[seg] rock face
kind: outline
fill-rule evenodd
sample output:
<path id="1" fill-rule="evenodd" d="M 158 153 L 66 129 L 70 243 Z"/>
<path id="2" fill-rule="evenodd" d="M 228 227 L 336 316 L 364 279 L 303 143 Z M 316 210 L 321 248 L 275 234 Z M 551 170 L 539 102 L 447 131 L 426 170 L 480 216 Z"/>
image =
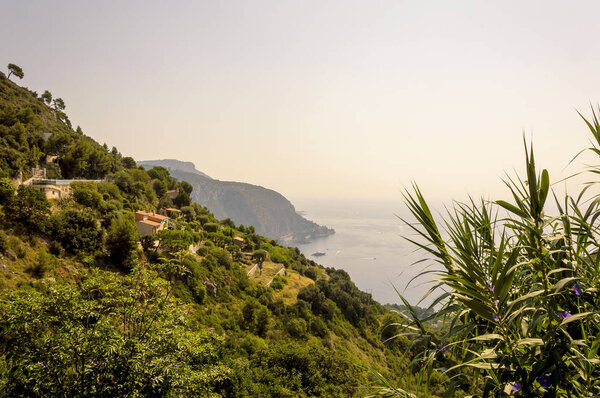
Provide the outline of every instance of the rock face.
<path id="1" fill-rule="evenodd" d="M 205 287 L 208 294 L 213 297 L 216 297 L 217 293 L 217 286 L 213 283 L 209 281 L 204 281 L 203 283 Z"/>
<path id="2" fill-rule="evenodd" d="M 189 182 L 194 189 L 191 195 L 193 200 L 205 206 L 219 219 L 231 218 L 235 223 L 247 226 L 253 225 L 257 233 L 287 244 L 306 242 L 315 238 L 329 235 L 335 233 L 332 229 L 319 225 L 299 215 L 290 201 L 280 194 L 272 190 L 263 187 L 245 183 L 224 181 L 213 179 L 195 169 L 193 163 L 169 159 L 165 160 L 142 161 L 137 163 L 148 169 L 154 166 L 161 166 L 166 168 L 174 178 Z"/>

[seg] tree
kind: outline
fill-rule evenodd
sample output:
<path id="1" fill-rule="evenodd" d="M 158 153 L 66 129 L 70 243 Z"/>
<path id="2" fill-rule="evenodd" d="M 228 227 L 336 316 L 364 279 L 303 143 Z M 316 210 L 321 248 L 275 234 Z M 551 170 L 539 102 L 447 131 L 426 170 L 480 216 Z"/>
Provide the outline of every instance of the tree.
<path id="1" fill-rule="evenodd" d="M 7 178 L 0 178 L 0 204 L 4 204 L 9 202 L 14 196 L 15 190 L 16 190 L 14 186 L 11 181 Z"/>
<path id="2" fill-rule="evenodd" d="M 168 171 L 163 167 L 160 166 L 156 166 L 149 170 L 148 171 L 149 176 L 153 179 L 158 179 L 164 181 L 168 181 L 170 175 Z"/>
<path id="3" fill-rule="evenodd" d="M 125 168 L 129 169 L 133 169 L 137 167 L 136 164 L 135 160 L 131 157 L 124 157 L 122 160 L 122 164 Z"/>
<path id="4" fill-rule="evenodd" d="M 180 208 L 185 206 L 189 206 L 191 202 L 191 199 L 188 193 L 182 190 L 181 190 L 173 201 L 173 202 L 176 206 Z"/>
<path id="5" fill-rule="evenodd" d="M 102 248 L 102 244 L 103 232 L 97 226 L 96 219 L 90 211 L 80 211 L 73 209 L 67 209 L 53 216 L 51 226 L 53 237 L 60 242 L 63 248 L 68 252 L 74 254 L 78 254 L 84 252 L 92 253 Z"/>
<path id="6" fill-rule="evenodd" d="M 180 183 L 180 187 L 189 195 L 191 194 L 193 190 L 193 186 L 189 183 L 186 181 L 181 181 Z"/>
<path id="7" fill-rule="evenodd" d="M 47 90 L 45 90 L 43 94 L 42 94 L 40 98 L 48 105 L 50 105 L 52 101 L 52 94 Z"/>
<path id="8" fill-rule="evenodd" d="M 61 98 L 57 98 L 53 100 L 53 106 L 56 111 L 63 111 L 66 107 L 64 102 Z"/>
<path id="9" fill-rule="evenodd" d="M 106 246 L 110 257 L 114 264 L 125 270 L 131 270 L 135 264 L 136 258 L 136 253 L 138 238 L 137 230 L 132 216 L 129 214 L 113 220 L 106 241 Z"/>
<path id="10" fill-rule="evenodd" d="M 262 270 L 263 264 L 267 257 L 267 253 L 264 249 L 260 249 L 255 251 L 254 251 L 252 255 L 252 259 L 255 260 L 259 268 L 260 272 L 262 272 Z"/>
<path id="11" fill-rule="evenodd" d="M 40 232 L 44 231 L 47 224 L 48 216 L 50 213 L 50 205 L 45 196 L 45 194 L 38 190 L 24 185 L 20 185 L 17 191 L 17 196 L 8 202 L 5 212 L 6 216 L 13 221 L 20 223 L 32 232 Z"/>
<path id="12" fill-rule="evenodd" d="M 203 223 L 203 228 L 206 232 L 213 233 L 217 232 L 220 228 L 219 224 L 213 223 L 205 223 L 204 225 Z"/>
<path id="13" fill-rule="evenodd" d="M 158 179 L 153 182 L 153 188 L 158 198 L 162 198 L 164 196 L 168 189 L 166 182 L 162 180 Z"/>
<path id="14" fill-rule="evenodd" d="M 9 73 L 7 77 L 10 78 L 11 75 L 13 74 L 19 78 L 20 79 L 22 79 L 24 77 L 24 73 L 21 67 L 11 63 L 9 63 L 8 66 Z"/>

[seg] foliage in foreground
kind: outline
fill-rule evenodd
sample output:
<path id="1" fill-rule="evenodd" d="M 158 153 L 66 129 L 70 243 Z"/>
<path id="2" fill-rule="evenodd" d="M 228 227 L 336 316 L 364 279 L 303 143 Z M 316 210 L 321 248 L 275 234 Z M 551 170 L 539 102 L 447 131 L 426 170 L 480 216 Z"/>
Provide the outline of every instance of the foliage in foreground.
<path id="1" fill-rule="evenodd" d="M 187 329 L 185 313 L 172 301 L 169 284 L 152 272 L 137 269 L 123 279 L 111 272 L 99 271 L 82 272 L 78 283 L 42 281 L 40 288 L 15 291 L 0 303 L 0 351 L 7 353 L 0 365 L 0 396 L 12 397 L 20 396 L 207 396 L 228 378 L 229 369 L 222 364 L 222 339 L 213 334 L 190 333 Z"/>
<path id="2" fill-rule="evenodd" d="M 406 195 L 407 204 L 417 220 L 416 224 L 407 223 L 419 238 L 409 240 L 428 253 L 438 266 L 423 272 L 429 276 L 433 271 L 438 277 L 435 285 L 428 294 L 441 292 L 432 305 L 440 308 L 435 314 L 421 319 L 410 306 L 406 316 L 411 335 L 427 348 L 413 365 L 421 370 L 423 391 L 426 391 L 428 378 L 432 369 L 444 370 L 452 379 L 445 396 L 475 395 L 485 397 L 521 396 L 525 397 L 596 396 L 600 395 L 600 375 L 598 350 L 600 346 L 600 297 L 598 290 L 600 279 L 600 237 L 597 220 L 600 212 L 597 196 L 585 201 L 587 184 L 576 197 L 568 195 L 561 201 L 554 196 L 558 215 L 552 217 L 546 213 L 548 199 L 552 197 L 548 172 L 537 173 L 533 153 L 526 148 L 526 180 L 508 179 L 507 184 L 513 197 L 511 201 L 504 201 L 457 204 L 441 222 L 437 221 L 418 188 Z M 446 320 L 444 332 L 436 334 L 430 332 L 422 325 L 433 316 L 444 316 Z M 592 122 L 586 121 L 596 141 L 600 146 L 600 125 L 594 113 Z M 413 396 L 404 390 L 394 390 L 389 384 L 381 389 L 382 396 Z M 598 145 L 590 150 L 599 155 Z"/>

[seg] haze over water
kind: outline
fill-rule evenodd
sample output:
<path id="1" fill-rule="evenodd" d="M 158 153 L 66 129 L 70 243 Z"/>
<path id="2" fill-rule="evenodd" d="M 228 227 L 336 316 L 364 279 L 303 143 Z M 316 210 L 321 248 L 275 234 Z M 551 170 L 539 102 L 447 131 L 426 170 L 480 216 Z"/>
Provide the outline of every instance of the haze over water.
<path id="1" fill-rule="evenodd" d="M 335 229 L 336 234 L 323 238 L 317 239 L 307 244 L 297 246 L 308 257 L 324 266 L 345 270 L 360 289 L 372 294 L 375 299 L 381 303 L 402 303 L 391 284 L 393 284 L 411 303 L 416 304 L 430 286 L 415 282 L 405 291 L 406 283 L 423 269 L 423 265 L 411 265 L 426 254 L 421 251 L 415 252 L 415 247 L 400 236 L 410 234 L 409 230 L 397 216 L 405 217 L 408 213 L 400 199 L 396 202 L 361 202 L 319 201 L 313 200 L 299 201 L 295 206 L 306 218 Z M 325 252 L 324 256 L 316 257 L 311 255 L 316 252 Z"/>

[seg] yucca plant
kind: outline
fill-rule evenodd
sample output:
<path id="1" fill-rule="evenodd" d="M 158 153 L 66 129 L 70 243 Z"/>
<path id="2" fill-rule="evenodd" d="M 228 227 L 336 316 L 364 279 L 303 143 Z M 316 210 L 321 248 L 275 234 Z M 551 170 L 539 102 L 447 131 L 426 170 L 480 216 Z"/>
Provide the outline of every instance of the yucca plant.
<path id="1" fill-rule="evenodd" d="M 428 253 L 437 266 L 423 272 L 422 276 L 436 275 L 435 283 L 427 295 L 438 294 L 431 305 L 432 315 L 421 320 L 406 300 L 406 334 L 412 335 L 414 340 L 425 344 L 426 348 L 413 364 L 421 372 L 442 371 L 451 377 L 445 396 L 503 397 L 507 396 L 574 397 L 600 396 L 600 372 L 598 350 L 600 346 L 600 295 L 598 291 L 600 272 L 599 200 L 587 189 L 593 184 L 586 184 L 576 197 L 567 194 L 561 201 L 551 192 L 549 173 L 545 170 L 538 174 L 532 148 L 525 145 L 526 161 L 526 178 L 507 178 L 505 182 L 512 196 L 511 200 L 490 202 L 485 200 L 455 204 L 444 217 L 435 217 L 417 186 L 405 193 L 406 202 L 417 223 L 406 222 L 415 232 L 408 240 Z M 584 119 L 593 135 L 595 143 L 589 149 L 600 156 L 600 124 L 595 113 L 590 120 Z M 382 385 L 380 394 L 390 396 L 410 396 L 409 392 Z M 429 320 L 445 319 L 444 327 L 436 331 L 426 326 Z M 548 215 L 545 210 L 550 198 L 556 203 L 556 215 Z M 590 168 L 593 175 L 600 174 L 600 168 Z"/>

